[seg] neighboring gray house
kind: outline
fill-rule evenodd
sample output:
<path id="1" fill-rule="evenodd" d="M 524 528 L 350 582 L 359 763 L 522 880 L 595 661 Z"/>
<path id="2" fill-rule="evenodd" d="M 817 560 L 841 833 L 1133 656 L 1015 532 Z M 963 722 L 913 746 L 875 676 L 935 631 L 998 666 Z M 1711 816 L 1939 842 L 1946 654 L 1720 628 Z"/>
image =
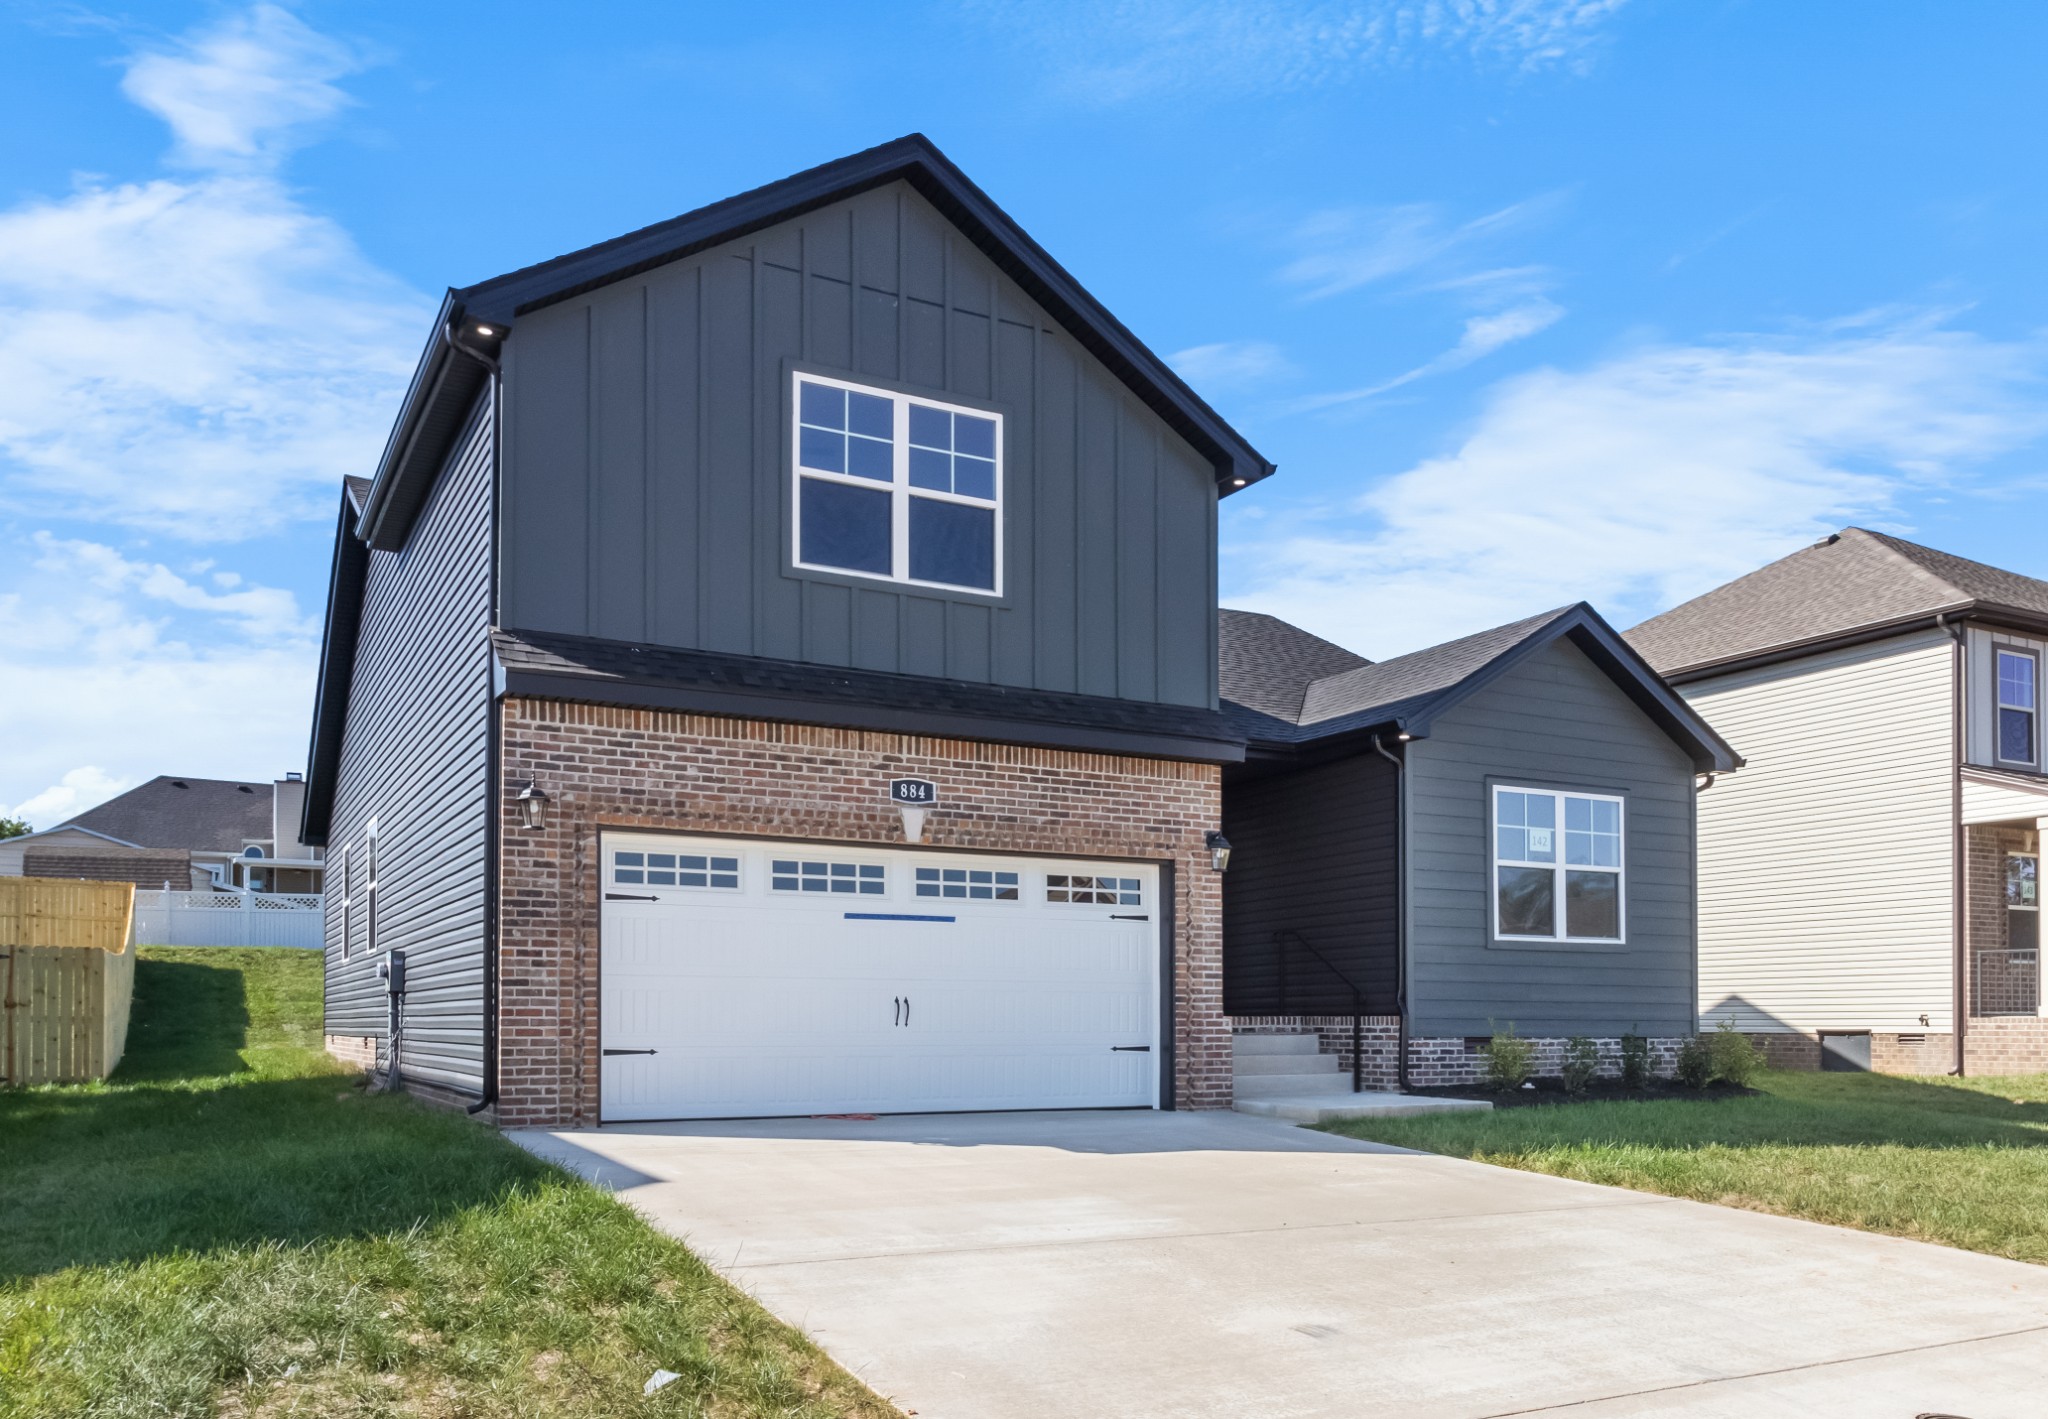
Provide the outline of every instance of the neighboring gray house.
<path id="1" fill-rule="evenodd" d="M 320 893 L 325 867 L 321 852 L 298 840 L 305 784 L 296 772 L 270 783 L 159 776 L 48 829 L 0 841 L 0 875 L 72 877 L 133 882 L 141 888 L 219 889 L 295 893 Z"/>
<path id="2" fill-rule="evenodd" d="M 1627 637 L 1716 728 L 1741 744 L 1749 765 L 1701 798 L 1701 996 L 1704 1019 L 1731 1018 L 1766 1044 L 1775 1063 L 1916 1073 L 2000 1074 L 2048 1070 L 2048 1007 L 2040 988 L 2038 898 L 2040 827 L 2048 818 L 2048 766 L 2039 719 L 2043 656 L 2048 654 L 2048 583 L 1865 529 L 1851 527 L 1643 623 Z"/>
<path id="3" fill-rule="evenodd" d="M 1476 1047 L 1500 1025 L 1534 1039 L 1549 1071 L 1566 1036 L 1591 1035 L 1612 1055 L 1623 1032 L 1648 1034 L 1664 1058 L 1695 1028 L 1695 785 L 1741 763 L 1732 749 L 1583 603 L 1376 664 L 1267 615 L 1221 613 L 1221 690 L 1227 712 L 1249 742 L 1245 762 L 1225 768 L 1224 827 L 1233 850 L 1225 899 L 1224 1007 L 1241 1030 L 1284 1031 L 1312 1023 L 1351 1065 L 1351 1031 L 1358 1030 L 1362 1081 L 1379 1086 L 1465 1082 L 1477 1074 Z M 1271 1059 L 1241 1060 L 1240 1097 L 1303 1093 L 1316 1082 Z M 1240 1038 L 1241 1054 L 1281 1044 Z"/>

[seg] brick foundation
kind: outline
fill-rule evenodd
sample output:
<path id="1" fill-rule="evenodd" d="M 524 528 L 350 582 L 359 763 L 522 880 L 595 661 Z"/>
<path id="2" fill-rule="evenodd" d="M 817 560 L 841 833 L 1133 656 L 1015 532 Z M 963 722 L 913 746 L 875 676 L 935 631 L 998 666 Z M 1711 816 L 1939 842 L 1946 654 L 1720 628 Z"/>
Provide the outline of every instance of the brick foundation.
<path id="1" fill-rule="evenodd" d="M 2048 1072 L 2048 1019 L 2016 1017 L 1971 1019 L 1965 1038 L 1966 1074 L 1973 1076 L 1994 1076 Z"/>
<path id="2" fill-rule="evenodd" d="M 1221 1010 L 1221 894 L 1203 837 L 1220 822 L 1220 770 L 1212 765 L 511 697 L 504 701 L 500 812 L 508 824 L 519 821 L 513 797 L 531 778 L 552 797 L 547 829 L 501 833 L 498 1120 L 509 1126 L 591 1124 L 598 1117 L 598 831 L 610 828 L 779 837 L 901 847 L 901 817 L 884 795 L 890 778 L 922 775 L 940 783 L 941 803 L 927 816 L 926 846 L 1157 862 L 1171 868 L 1174 897 L 1175 1094 L 1180 1108 L 1227 1108 L 1232 1089 L 1229 1023 Z"/>
<path id="3" fill-rule="evenodd" d="M 1461 1037 L 1420 1037 L 1409 1040 L 1409 1084 L 1415 1087 L 1462 1086 L 1483 1082 L 1486 1074 L 1481 1040 Z M 1237 1033 L 1266 1034 L 1316 1034 L 1322 1052 L 1338 1056 L 1342 1072 L 1348 1074 L 1351 1067 L 1351 1019 L 1342 1017 L 1236 1017 L 1232 1022 Z M 1365 1017 L 1360 1029 L 1364 1063 L 1361 1081 L 1367 1089 L 1393 1090 L 1398 1088 L 1399 1021 L 1397 1017 Z M 1535 1075 L 1553 1078 L 1561 1074 L 1565 1038 L 1533 1038 Z M 1650 1063 L 1653 1076 L 1667 1076 L 1672 1072 L 1681 1038 L 1650 1039 Z M 1618 1077 L 1620 1070 L 1620 1038 L 1596 1038 L 1600 1077 Z"/>
<path id="4" fill-rule="evenodd" d="M 374 1036 L 346 1036 L 329 1034 L 324 1037 L 325 1052 L 340 1062 L 366 1070 L 375 1069 L 377 1062 L 378 1037 Z"/>

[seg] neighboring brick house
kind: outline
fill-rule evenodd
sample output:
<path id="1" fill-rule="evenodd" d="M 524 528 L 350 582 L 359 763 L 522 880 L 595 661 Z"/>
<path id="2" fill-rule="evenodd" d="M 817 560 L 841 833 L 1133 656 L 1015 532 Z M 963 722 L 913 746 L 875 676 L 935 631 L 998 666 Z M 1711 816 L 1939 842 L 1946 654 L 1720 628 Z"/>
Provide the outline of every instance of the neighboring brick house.
<path id="1" fill-rule="evenodd" d="M 1356 1031 L 1358 1083 L 1379 1088 L 1476 1082 L 1483 1039 L 1508 1026 L 1536 1044 L 1538 1071 L 1554 1075 L 1569 1037 L 1593 1038 L 1609 1071 L 1617 1066 L 1622 1035 L 1640 1033 L 1665 1067 L 1696 1027 L 1695 798 L 1699 781 L 1740 766 L 1734 751 L 1589 607 L 1581 603 L 1375 664 L 1267 615 L 1222 612 L 1221 690 L 1227 711 L 1248 742 L 1246 761 L 1224 768 L 1224 827 L 1233 850 L 1225 898 L 1224 1006 L 1242 1031 L 1314 1028 L 1341 1064 L 1301 1075 L 1265 1041 L 1246 1041 L 1240 1106 L 1301 1116 L 1312 1099 L 1343 1091 Z"/>
<path id="2" fill-rule="evenodd" d="M 2048 1070 L 2048 1008 L 2040 989 L 2038 890 L 2041 824 L 2048 819 L 2048 765 L 2039 724 L 2042 658 L 2048 651 L 2048 584 L 1876 532 L 1852 527 L 1637 626 L 1627 637 L 1722 732 L 1741 744 L 1748 765 L 1701 796 L 1701 1018 L 1732 1019 L 1763 1042 L 1778 1065 L 1928 1073 L 1991 1074 Z"/>
<path id="3" fill-rule="evenodd" d="M 928 143 L 914 136 L 447 297 L 374 479 L 350 479 L 341 503 L 304 827 L 331 855 L 325 1032 L 335 1054 L 396 1069 L 406 1084 L 521 1123 L 870 1110 L 1230 1103 L 1230 1030 L 1221 1002 L 1220 771 L 1245 751 L 1216 701 L 1217 500 L 1273 471 L 1262 458 Z M 378 974 L 402 956 L 403 994 Z"/>
<path id="4" fill-rule="evenodd" d="M 231 889 L 265 892 L 318 893 L 325 869 L 319 852 L 298 841 L 304 783 L 296 773 L 270 783 L 159 776 L 50 828 L 0 841 L 0 874 L 132 882 L 140 888 L 187 890 Z"/>

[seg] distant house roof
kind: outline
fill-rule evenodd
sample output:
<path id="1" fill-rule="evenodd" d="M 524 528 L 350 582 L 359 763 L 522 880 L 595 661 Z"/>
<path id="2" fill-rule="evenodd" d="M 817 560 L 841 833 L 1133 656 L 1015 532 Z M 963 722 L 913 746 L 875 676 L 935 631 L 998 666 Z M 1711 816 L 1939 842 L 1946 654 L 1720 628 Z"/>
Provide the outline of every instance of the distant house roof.
<path id="1" fill-rule="evenodd" d="M 386 446 L 360 524 L 360 536 L 374 548 L 391 551 L 401 547 L 504 336 L 521 315 L 898 180 L 915 188 L 1074 337 L 1212 464 L 1223 494 L 1270 475 L 1275 468 L 923 135 L 911 134 L 625 235 L 469 286 L 448 291 Z"/>
<path id="2" fill-rule="evenodd" d="M 81 828 L 133 846 L 191 851 L 240 853 L 249 841 L 272 841 L 273 784 L 160 776 L 52 828 Z"/>
<path id="3" fill-rule="evenodd" d="M 1225 629 L 1220 636 L 1222 685 L 1249 689 L 1259 704 L 1224 691 L 1224 710 L 1253 746 L 1283 752 L 1377 732 L 1427 738 L 1433 720 L 1536 651 L 1562 638 L 1572 641 L 1691 756 L 1702 771 L 1732 769 L 1741 763 L 1739 756 L 1584 602 L 1376 663 L 1351 655 L 1352 664 L 1305 680 L 1296 705 L 1291 687 L 1305 658 L 1316 654 L 1309 642 L 1346 655 L 1341 649 L 1281 622 L 1291 638 L 1270 627 Z"/>
<path id="4" fill-rule="evenodd" d="M 1678 676 L 1728 669 L 1749 661 L 1909 628 L 1944 615 L 1975 614 L 2006 620 L 2021 628 L 2048 629 L 2048 583 L 1863 528 L 1851 527 L 1641 623 L 1627 633 L 1626 639 L 1664 674 Z"/>

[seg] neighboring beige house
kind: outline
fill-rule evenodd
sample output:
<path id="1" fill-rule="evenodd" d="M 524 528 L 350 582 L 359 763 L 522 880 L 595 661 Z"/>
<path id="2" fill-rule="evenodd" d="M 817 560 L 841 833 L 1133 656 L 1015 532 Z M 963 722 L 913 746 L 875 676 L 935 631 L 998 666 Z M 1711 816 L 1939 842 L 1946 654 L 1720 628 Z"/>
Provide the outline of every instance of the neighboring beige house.
<path id="1" fill-rule="evenodd" d="M 296 772 L 269 784 L 160 776 L 50 829 L 0 841 L 0 876 L 76 877 L 133 882 L 139 887 L 319 894 L 324 889 L 324 849 L 308 847 L 298 838 L 305 783 Z"/>
<path id="2" fill-rule="evenodd" d="M 2040 718 L 2044 652 L 2048 654 L 2048 583 L 1852 527 L 1639 625 L 1626 637 L 1746 757 L 1746 766 L 1699 795 L 1701 1024 L 1729 1019 L 1758 1037 L 1778 1065 L 1977 1075 L 2048 1070 L 2048 1026 L 2040 986 L 2038 904 L 2040 829 L 2048 817 L 2048 767 Z"/>

